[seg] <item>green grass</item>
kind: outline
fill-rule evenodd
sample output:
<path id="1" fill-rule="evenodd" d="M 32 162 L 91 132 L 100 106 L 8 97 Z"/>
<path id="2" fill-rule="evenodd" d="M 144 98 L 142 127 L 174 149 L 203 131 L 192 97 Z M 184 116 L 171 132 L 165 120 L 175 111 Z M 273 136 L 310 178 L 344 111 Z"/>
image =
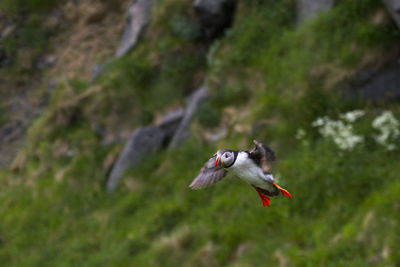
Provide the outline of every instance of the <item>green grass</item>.
<path id="1" fill-rule="evenodd" d="M 9 14 L 13 14 L 21 12 L 40 12 L 47 11 L 54 7 L 61 2 L 63 1 L 59 0 L 55 0 L 57 1 L 51 0 L 3 0 L 0 4 L 0 9 L 4 12 Z"/>
<path id="2" fill-rule="evenodd" d="M 236 23 L 226 36 L 214 45 L 206 60 L 205 53 L 196 51 L 199 46 L 187 7 L 183 2 L 164 0 L 161 5 L 179 10 L 179 16 L 173 16 L 160 9 L 149 31 L 135 50 L 109 67 L 93 87 L 83 81 L 73 80 L 58 85 L 47 110 L 29 129 L 25 161 L 19 169 L 0 171 L 0 261 L 7 266 L 247 266 L 279 265 L 284 262 L 297 266 L 395 266 L 399 264 L 399 202 L 400 184 L 397 178 L 400 171 L 398 150 L 389 152 L 374 143 L 370 137 L 372 119 L 384 109 L 392 110 L 396 117 L 400 118 L 398 103 L 369 105 L 361 101 L 346 100 L 338 91 L 336 82 L 343 73 L 352 73 L 361 63 L 366 54 L 386 49 L 398 41 L 392 24 L 373 24 L 370 17 L 383 7 L 374 1 L 343 1 L 331 11 L 299 27 L 295 27 L 294 1 L 243 1 L 239 7 Z M 104 185 L 109 168 L 108 157 L 120 149 L 120 144 L 102 146 L 102 137 L 95 131 L 97 123 L 110 132 L 115 125 L 127 125 L 132 128 L 150 122 L 157 112 L 183 102 L 184 96 L 198 85 L 197 77 L 205 77 L 212 91 L 211 99 L 195 118 L 202 130 L 218 125 L 226 107 L 248 110 L 250 114 L 239 122 L 253 125 L 260 121 L 269 121 L 266 125 L 251 132 L 237 133 L 230 124 L 228 136 L 215 144 L 202 141 L 197 134 L 177 149 L 149 155 L 138 167 L 128 171 L 114 195 L 106 195 Z M 273 171 L 282 186 L 292 193 L 294 199 L 272 198 L 270 207 L 264 209 L 256 192 L 242 181 L 230 175 L 214 186 L 203 190 L 193 191 L 186 188 L 202 165 L 218 148 L 247 149 L 253 137 L 272 145 L 279 160 Z M 367 142 L 351 151 L 340 151 L 332 141 L 322 138 L 310 124 L 319 116 L 327 115 L 336 120 L 340 113 L 356 108 L 366 109 L 366 114 L 355 126 L 358 133 L 369 136 Z M 294 139 L 298 127 L 306 130 L 305 142 Z"/>
<path id="3" fill-rule="evenodd" d="M 243 15 L 239 12 L 236 25 L 227 36 L 215 45 L 209 56 L 209 72 L 208 79 L 217 100 L 213 105 L 215 110 L 224 107 L 225 99 L 230 103 L 235 103 L 231 99 L 238 94 L 237 88 L 245 88 L 239 97 L 244 100 L 250 96 L 255 122 L 261 118 L 280 121 L 279 125 L 265 129 L 269 134 L 280 136 L 282 143 L 289 143 L 298 127 L 306 128 L 317 115 L 337 114 L 350 109 L 365 106 L 365 102 L 350 101 L 341 95 L 341 81 L 349 79 L 360 66 L 372 65 L 381 60 L 380 51 L 390 51 L 398 38 L 398 31 L 391 22 L 374 23 L 373 17 L 384 10 L 382 3 L 375 1 L 358 2 L 349 0 L 342 3 L 330 11 L 315 19 L 296 27 L 292 9 L 294 3 L 290 1 L 280 3 L 274 2 L 274 8 L 255 8 L 253 2 L 241 11 L 251 13 Z M 284 137 L 289 136 L 290 141 Z"/>
<path id="4" fill-rule="evenodd" d="M 0 127 L 6 123 L 7 121 L 7 114 L 6 109 L 3 104 L 4 103 L 0 103 Z"/>
<path id="5" fill-rule="evenodd" d="M 130 191 L 123 187 L 113 196 L 106 196 L 101 185 L 102 170 L 91 166 L 101 166 L 104 152 L 98 150 L 96 141 L 91 145 L 76 144 L 83 149 L 70 159 L 55 158 L 49 169 L 42 173 L 33 187 L 17 185 L 8 187 L 1 192 L 3 220 L 1 224 L 2 234 L 2 261 L 16 266 L 28 264 L 40 264 L 51 258 L 51 265 L 73 265 L 85 260 L 87 265 L 145 264 L 152 261 L 156 265 L 174 265 L 178 262 L 186 263 L 200 261 L 196 256 L 210 241 L 214 248 L 209 260 L 221 265 L 232 263 L 239 245 L 250 244 L 249 248 L 239 260 L 248 264 L 261 264 L 263 258 L 275 262 L 274 253 L 279 250 L 294 263 L 299 265 L 316 264 L 350 264 L 355 262 L 352 252 L 367 256 L 358 259 L 359 263 L 367 264 L 369 259 L 388 242 L 390 248 L 397 246 L 395 233 L 387 236 L 388 232 L 398 233 L 396 224 L 391 226 L 396 217 L 398 187 L 396 179 L 399 168 L 395 161 L 399 153 L 383 155 L 381 151 L 368 151 L 368 157 L 363 156 L 367 151 L 362 150 L 338 156 L 338 149 L 329 144 L 322 144 L 316 149 L 305 148 L 282 160 L 275 172 L 279 172 L 282 178 L 281 183 L 293 193 L 293 199 L 273 198 L 270 208 L 263 208 L 255 192 L 242 182 L 231 177 L 206 190 L 192 191 L 186 187 L 201 165 L 216 148 L 212 146 L 204 146 L 192 140 L 179 150 L 152 157 L 140 167 L 130 172 L 125 179 L 136 184 Z M 358 226 L 370 210 L 377 210 L 378 226 L 373 221 L 365 241 L 356 238 L 367 230 Z M 60 182 L 54 182 L 55 172 L 68 168 Z M 84 140 L 79 131 L 65 136 L 72 143 L 75 135 Z M 372 248 L 364 242 L 377 238 Z M 385 262 L 398 262 L 394 255 Z M 333 240 L 338 234 L 340 238 L 336 244 Z M 17 256 L 24 250 L 26 257 Z"/>
<path id="6" fill-rule="evenodd" d="M 13 21 L 13 14 L 16 18 L 14 23 L 15 28 L 10 34 L 3 39 L 0 45 L 0 51 L 5 57 L 5 63 L 0 70 L 0 78 L 9 79 L 13 78 L 18 81 L 28 80 L 37 70 L 37 64 L 38 60 L 50 47 L 50 39 L 55 33 L 57 29 L 46 26 L 44 18 L 47 13 L 39 12 L 39 8 L 35 3 L 41 1 L 22 1 L 28 3 L 20 3 L 14 0 L 10 1 L 5 0 L 0 3 L 0 10 L 4 10 L 10 21 Z M 50 10 L 55 6 L 57 1 L 44 1 L 43 5 L 46 5 L 46 10 Z M 21 18 L 17 18 L 23 13 L 25 15 Z"/>

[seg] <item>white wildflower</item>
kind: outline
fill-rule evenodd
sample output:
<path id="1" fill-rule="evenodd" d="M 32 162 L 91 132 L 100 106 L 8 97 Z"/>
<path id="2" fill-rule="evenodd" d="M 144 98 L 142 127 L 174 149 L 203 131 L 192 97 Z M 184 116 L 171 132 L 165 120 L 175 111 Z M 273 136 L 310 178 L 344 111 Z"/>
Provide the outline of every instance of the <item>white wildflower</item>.
<path id="1" fill-rule="evenodd" d="M 354 122 L 361 117 L 365 115 L 365 111 L 361 110 L 354 110 L 340 115 L 340 118 L 346 121 L 351 123 Z"/>
<path id="2" fill-rule="evenodd" d="M 319 127 L 319 131 L 322 136 L 326 138 L 331 138 L 336 145 L 342 150 L 351 150 L 358 144 L 364 142 L 364 137 L 355 134 L 352 126 L 349 122 L 347 124 L 340 120 L 331 120 L 328 116 L 323 118 L 319 118 L 313 122 L 312 127 Z"/>
<path id="3" fill-rule="evenodd" d="M 400 136 L 400 129 L 399 131 L 400 122 L 396 119 L 391 111 L 385 111 L 379 116 L 374 119 L 372 123 L 372 127 L 379 131 L 379 134 L 374 136 L 375 141 L 380 144 L 386 147 L 387 150 L 392 150 L 396 149 L 396 145 L 391 143 Z"/>
<path id="4" fill-rule="evenodd" d="M 305 130 L 301 128 L 297 129 L 297 130 L 295 138 L 298 140 L 300 140 L 304 138 L 306 134 Z"/>
<path id="5" fill-rule="evenodd" d="M 311 125 L 313 126 L 311 127 L 318 127 L 324 125 L 325 121 L 327 117 L 323 117 L 323 118 L 320 117 L 318 118 L 314 121 L 313 121 Z"/>

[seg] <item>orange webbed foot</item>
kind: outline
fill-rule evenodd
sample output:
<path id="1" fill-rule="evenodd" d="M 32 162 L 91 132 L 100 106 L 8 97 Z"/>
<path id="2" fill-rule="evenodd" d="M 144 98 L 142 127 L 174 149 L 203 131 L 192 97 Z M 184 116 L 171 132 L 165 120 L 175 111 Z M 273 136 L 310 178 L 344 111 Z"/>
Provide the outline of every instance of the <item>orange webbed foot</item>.
<path id="1" fill-rule="evenodd" d="M 254 187 L 256 190 L 258 194 L 262 200 L 263 205 L 264 207 L 269 206 L 270 202 L 270 199 L 266 196 L 261 193 L 257 187 Z"/>
<path id="2" fill-rule="evenodd" d="M 273 185 L 278 189 L 279 189 L 282 194 L 287 197 L 291 199 L 292 197 L 290 193 L 285 189 L 282 188 L 274 182 L 273 181 Z"/>

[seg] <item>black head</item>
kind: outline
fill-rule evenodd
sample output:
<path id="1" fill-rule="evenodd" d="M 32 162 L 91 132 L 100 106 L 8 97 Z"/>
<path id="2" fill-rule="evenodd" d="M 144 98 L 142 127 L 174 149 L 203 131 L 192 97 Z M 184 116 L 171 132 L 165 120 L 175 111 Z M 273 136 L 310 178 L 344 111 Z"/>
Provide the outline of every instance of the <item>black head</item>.
<path id="1" fill-rule="evenodd" d="M 215 167 L 218 168 L 228 168 L 233 165 L 236 160 L 238 152 L 239 151 L 234 151 L 226 149 L 221 149 L 216 152 L 217 159 L 216 157 Z"/>

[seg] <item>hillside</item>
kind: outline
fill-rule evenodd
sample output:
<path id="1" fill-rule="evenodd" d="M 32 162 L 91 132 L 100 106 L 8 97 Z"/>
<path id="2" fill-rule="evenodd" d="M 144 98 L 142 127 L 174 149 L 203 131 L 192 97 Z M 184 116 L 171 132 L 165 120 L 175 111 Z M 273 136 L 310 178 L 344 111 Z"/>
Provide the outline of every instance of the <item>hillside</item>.
<path id="1" fill-rule="evenodd" d="M 0 262 L 5 266 L 357 266 L 398 266 L 400 262 L 400 179 L 400 127 L 399 82 L 400 30 L 384 2 L 372 0 L 348 0 L 334 1 L 307 17 L 299 4 L 314 1 L 224 0 L 224 15 L 210 16 L 190 1 L 174 0 L 133 1 L 1 0 L 0 6 Z M 272 171 L 280 184 L 291 192 L 293 198 L 272 197 L 270 207 L 263 207 L 254 189 L 232 175 L 204 190 L 190 190 L 188 186 L 205 162 L 220 148 L 250 149 L 254 138 L 266 143 L 274 150 L 278 159 Z M 199 88 L 207 88 L 207 97 L 194 107 L 186 138 L 180 138 L 173 146 L 175 129 L 149 145 L 150 149 L 127 165 L 120 159 L 133 135 L 142 129 L 160 129 L 166 115 L 185 107 L 184 115 L 190 113 L 190 104 Z M 115 188 L 109 189 L 109 179 L 118 164 L 124 167 Z M 126 28 L 129 23 L 143 24 L 143 28 Z M 130 40 L 129 33 L 137 37 Z"/>

